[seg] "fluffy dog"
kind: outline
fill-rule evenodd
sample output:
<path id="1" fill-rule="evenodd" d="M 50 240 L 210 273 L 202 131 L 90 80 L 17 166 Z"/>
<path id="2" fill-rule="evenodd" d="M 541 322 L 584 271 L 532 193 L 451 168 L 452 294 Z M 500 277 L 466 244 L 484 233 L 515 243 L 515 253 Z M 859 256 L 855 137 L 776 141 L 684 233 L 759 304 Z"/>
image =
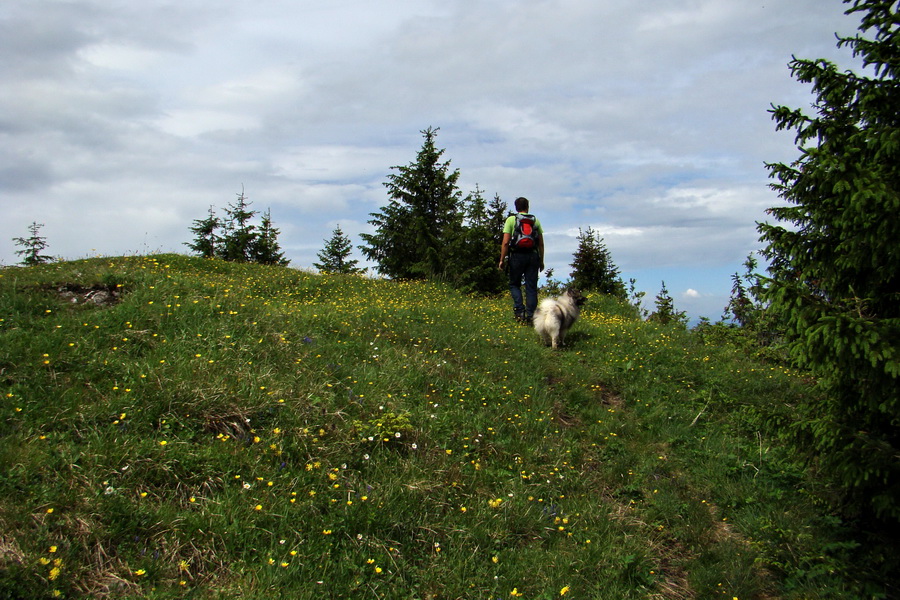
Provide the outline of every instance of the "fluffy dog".
<path id="1" fill-rule="evenodd" d="M 534 328 L 541 338 L 544 344 L 556 349 L 563 344 L 566 333 L 575 322 L 580 314 L 580 307 L 586 302 L 586 298 L 576 289 L 570 288 L 563 294 L 554 298 L 545 298 L 540 304 L 534 315 Z"/>

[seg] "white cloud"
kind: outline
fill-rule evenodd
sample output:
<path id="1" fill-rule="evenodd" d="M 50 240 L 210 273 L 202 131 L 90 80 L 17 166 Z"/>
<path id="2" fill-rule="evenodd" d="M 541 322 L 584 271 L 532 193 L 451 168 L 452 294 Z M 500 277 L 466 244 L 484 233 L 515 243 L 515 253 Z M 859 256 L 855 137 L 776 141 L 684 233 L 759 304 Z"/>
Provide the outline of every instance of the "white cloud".
<path id="1" fill-rule="evenodd" d="M 228 132 L 228 131 L 237 133 L 258 128 L 261 122 L 258 116 L 251 114 L 217 110 L 202 109 L 172 110 L 156 121 L 161 132 L 181 137 L 195 137 L 207 133 Z"/>
<path id="2" fill-rule="evenodd" d="M 76 57 L 96 67 L 118 71 L 129 71 L 138 72 L 157 67 L 163 58 L 158 51 L 129 44 L 102 42 L 84 47 L 76 53 Z"/>
<path id="3" fill-rule="evenodd" d="M 273 159 L 274 172 L 280 176 L 300 180 L 327 181 L 336 183 L 341 181 L 359 179 L 383 178 L 390 168 L 385 162 L 391 155 L 390 149 L 369 147 L 329 145 L 327 146 L 308 146 L 285 149 L 285 153 Z M 394 152 L 399 160 L 409 162 L 400 157 L 401 152 Z"/>

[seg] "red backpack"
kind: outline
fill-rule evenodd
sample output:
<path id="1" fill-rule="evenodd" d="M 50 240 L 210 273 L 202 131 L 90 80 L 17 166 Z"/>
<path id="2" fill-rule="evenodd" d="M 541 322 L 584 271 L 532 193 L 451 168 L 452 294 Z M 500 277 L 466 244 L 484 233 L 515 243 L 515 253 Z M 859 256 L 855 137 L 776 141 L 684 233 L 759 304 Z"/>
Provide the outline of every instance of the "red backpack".
<path id="1" fill-rule="evenodd" d="M 515 227 L 510 242 L 510 248 L 514 250 L 532 250 L 538 248 L 538 240 L 539 234 L 536 229 L 536 218 L 534 215 L 525 213 L 517 213 Z"/>

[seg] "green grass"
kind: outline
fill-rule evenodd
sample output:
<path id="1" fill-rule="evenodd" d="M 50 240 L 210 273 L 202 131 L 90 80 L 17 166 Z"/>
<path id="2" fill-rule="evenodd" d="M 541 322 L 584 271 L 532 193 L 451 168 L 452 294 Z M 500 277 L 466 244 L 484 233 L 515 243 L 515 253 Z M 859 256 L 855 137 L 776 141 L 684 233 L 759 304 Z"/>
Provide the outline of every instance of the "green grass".
<path id="1" fill-rule="evenodd" d="M 77 261 L 0 272 L 0 596 L 12 598 L 561 598 L 850 598 L 881 593 L 876 576 L 853 563 L 858 547 L 816 498 L 820 491 L 764 423 L 789 417 L 791 399 L 814 391 L 791 370 L 756 363 L 728 346 L 707 346 L 688 332 L 634 320 L 629 306 L 592 296 L 566 350 L 556 352 L 538 345 L 534 331 L 514 325 L 508 300 L 464 297 L 436 284 L 386 282 L 165 255 Z M 97 305 L 83 298 L 92 289 L 117 291 L 115 301 Z"/>

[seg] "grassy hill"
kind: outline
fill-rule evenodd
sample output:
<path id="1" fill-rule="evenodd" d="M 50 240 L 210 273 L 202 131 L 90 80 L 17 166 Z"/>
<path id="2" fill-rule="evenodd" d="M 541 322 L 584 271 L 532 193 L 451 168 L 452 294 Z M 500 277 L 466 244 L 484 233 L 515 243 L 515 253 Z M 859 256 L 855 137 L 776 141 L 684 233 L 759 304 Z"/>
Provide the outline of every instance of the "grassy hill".
<path id="1" fill-rule="evenodd" d="M 820 491 L 765 424 L 774 411 L 789 420 L 791 400 L 814 391 L 791 370 L 759 364 L 730 347 L 706 345 L 694 334 L 633 319 L 631 308 L 604 297 L 591 297 L 563 352 L 540 347 L 532 330 L 514 325 L 507 299 L 465 298 L 438 284 L 377 281 L 165 255 L 76 261 L 0 272 L 0 597 L 9 598 L 587 598 L 849 598 L 880 593 L 867 568 L 853 562 L 858 546 L 816 500 Z"/>

